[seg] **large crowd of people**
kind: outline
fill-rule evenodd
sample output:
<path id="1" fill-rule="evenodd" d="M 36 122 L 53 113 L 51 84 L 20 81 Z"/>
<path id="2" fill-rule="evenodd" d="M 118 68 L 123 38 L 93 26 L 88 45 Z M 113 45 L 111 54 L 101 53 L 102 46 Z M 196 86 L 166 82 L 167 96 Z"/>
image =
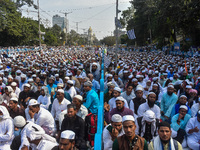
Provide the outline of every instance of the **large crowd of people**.
<path id="1" fill-rule="evenodd" d="M 44 48 L 40 50 L 20 51 L 13 52 L 12 56 L 2 54 L 0 60 L 0 150 L 72 150 L 76 149 L 81 150 L 93 149 L 94 145 L 94 138 L 97 131 L 97 117 L 100 98 L 101 58 L 101 50 L 91 51 L 85 51 L 61 48 L 50 49 Z M 163 150 L 178 150 L 185 149 L 200 150 L 200 58 L 197 56 L 186 58 L 179 56 L 166 55 L 162 52 L 149 52 L 118 51 L 116 60 L 115 53 L 108 51 L 106 59 L 111 58 L 106 61 L 104 80 L 104 127 L 102 137 L 102 145 L 104 150 Z"/>

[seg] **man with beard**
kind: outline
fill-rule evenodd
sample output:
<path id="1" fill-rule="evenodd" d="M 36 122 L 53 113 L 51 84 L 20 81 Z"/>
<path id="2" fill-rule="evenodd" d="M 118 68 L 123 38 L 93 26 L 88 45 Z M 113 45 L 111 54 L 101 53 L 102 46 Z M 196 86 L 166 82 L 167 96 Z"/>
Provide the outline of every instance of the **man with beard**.
<path id="1" fill-rule="evenodd" d="M 9 113 L 6 108 L 7 107 L 1 106 L 0 107 L 0 149 L 3 150 L 10 150 L 10 146 L 14 137 L 14 127 L 12 119 L 9 114 Z"/>
<path id="2" fill-rule="evenodd" d="M 158 84 L 153 84 L 152 86 L 152 90 L 149 92 L 154 92 L 156 95 L 156 103 L 159 107 L 162 97 L 162 93 L 164 93 L 160 91 L 159 86 Z"/>
<path id="3" fill-rule="evenodd" d="M 136 97 L 134 93 L 133 88 L 131 85 L 128 85 L 126 89 L 126 91 L 125 91 L 120 95 L 127 101 L 128 105 L 130 105 L 130 101 Z"/>
<path id="4" fill-rule="evenodd" d="M 100 89 L 100 85 L 99 82 L 94 79 L 93 74 L 89 73 L 91 74 L 88 74 L 88 77 L 92 83 L 93 84 L 92 89 L 97 93 L 99 93 Z"/>
<path id="5" fill-rule="evenodd" d="M 159 123 L 159 119 L 156 118 L 155 113 L 151 110 L 146 110 L 148 111 L 144 112 L 143 116 L 137 118 L 136 125 L 136 132 L 135 130 L 136 135 L 138 135 L 144 138 L 145 138 L 145 139 L 148 143 L 151 142 L 152 139 L 156 136 L 157 136 L 157 128 Z"/>
<path id="6" fill-rule="evenodd" d="M 126 85 L 128 81 L 129 71 L 125 70 L 123 71 L 123 75 L 121 79 L 124 85 Z"/>
<path id="7" fill-rule="evenodd" d="M 172 85 L 168 85 L 167 90 L 167 92 L 163 94 L 161 102 L 161 118 L 163 121 L 167 121 L 170 122 L 170 117 L 173 106 L 175 105 L 178 99 L 177 95 L 173 93 L 174 89 L 174 86 Z"/>
<path id="8" fill-rule="evenodd" d="M 67 107 L 67 115 L 65 115 L 65 117 L 62 123 L 61 128 L 61 132 L 65 130 L 70 130 L 74 132 L 75 132 L 76 135 L 75 140 L 75 144 L 76 142 L 75 146 L 79 149 L 82 150 L 86 149 L 86 144 L 84 139 L 85 135 L 85 124 L 84 120 L 80 117 L 76 115 L 77 111 L 76 106 L 73 104 L 69 104 Z"/>
<path id="9" fill-rule="evenodd" d="M 69 130 L 66 130 L 62 132 L 61 135 L 59 143 L 59 146 L 55 146 L 52 150 L 75 150 L 75 133 L 73 131 Z"/>
<path id="10" fill-rule="evenodd" d="M 118 114 L 116 114 L 112 116 L 111 120 L 111 124 L 107 125 L 104 129 L 103 132 L 103 136 L 104 150 L 112 150 L 112 145 L 114 140 L 118 137 L 124 134 L 124 131 L 122 129 L 122 117 Z"/>
<path id="11" fill-rule="evenodd" d="M 140 105 L 137 112 L 138 116 L 139 117 L 143 116 L 144 113 L 148 110 L 150 110 L 154 112 L 156 117 L 156 119 L 160 119 L 160 108 L 155 104 L 156 98 L 156 94 L 154 92 L 150 92 L 148 95 L 147 100 L 147 102 Z"/>
<path id="12" fill-rule="evenodd" d="M 98 81 L 100 80 L 100 71 L 97 66 L 97 63 L 94 62 L 92 65 L 91 73 L 93 74 L 95 80 Z"/>
<path id="13" fill-rule="evenodd" d="M 113 143 L 112 150 L 144 150 L 148 150 L 148 146 L 146 140 L 143 138 L 135 134 L 136 127 L 135 122 L 135 121 L 134 117 L 130 115 L 127 115 L 122 118 L 123 127 L 125 134 L 115 139 L 115 141 Z"/>
<path id="14" fill-rule="evenodd" d="M 121 89 L 125 88 L 124 87 L 124 85 L 121 79 L 119 78 L 117 74 L 114 74 L 114 80 Z"/>
<path id="15" fill-rule="evenodd" d="M 148 150 L 169 150 L 167 149 L 176 150 L 182 150 L 182 148 L 181 144 L 177 141 L 173 139 L 172 139 L 171 135 L 172 133 L 170 125 L 168 122 L 162 121 L 164 122 L 159 123 L 158 128 L 158 136 L 155 138 L 153 140 L 150 144 L 149 143 Z"/>
<path id="16" fill-rule="evenodd" d="M 67 83 L 66 91 L 69 93 L 71 98 L 73 99 L 73 97 L 77 94 L 76 89 L 75 89 L 73 84 L 74 84 L 72 80 L 68 80 Z"/>
<path id="17" fill-rule="evenodd" d="M 108 88 L 107 83 L 111 82 L 115 84 L 115 87 L 118 87 L 118 84 L 114 81 L 113 76 L 112 74 L 107 74 L 106 77 L 107 80 L 104 82 L 104 89 L 107 89 Z"/>
<path id="18" fill-rule="evenodd" d="M 138 85 L 135 92 L 136 93 L 136 97 L 132 100 L 130 102 L 130 108 L 134 113 L 134 114 L 136 118 L 138 114 L 137 113 L 138 109 L 140 105 L 146 102 L 146 99 L 143 98 L 143 88 L 139 85 Z"/>
<path id="19" fill-rule="evenodd" d="M 54 84 L 55 78 L 52 76 L 51 76 L 48 81 L 48 85 L 46 86 L 48 89 L 49 93 L 51 96 L 51 98 L 55 99 L 56 96 L 56 92 L 55 92 L 57 89 L 57 85 Z"/>

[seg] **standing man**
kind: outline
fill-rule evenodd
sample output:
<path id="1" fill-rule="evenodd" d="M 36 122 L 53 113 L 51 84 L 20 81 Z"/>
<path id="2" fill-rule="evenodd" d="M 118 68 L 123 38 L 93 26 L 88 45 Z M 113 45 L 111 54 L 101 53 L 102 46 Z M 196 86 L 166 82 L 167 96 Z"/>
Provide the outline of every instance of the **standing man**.
<path id="1" fill-rule="evenodd" d="M 148 150 L 148 146 L 146 140 L 143 138 L 135 134 L 136 127 L 135 122 L 135 121 L 134 117 L 130 115 L 127 115 L 122 118 L 123 127 L 125 134 L 121 136 L 116 139 L 115 140 L 112 147 L 113 150 L 144 150 Z"/>
<path id="2" fill-rule="evenodd" d="M 158 130 L 158 135 L 150 144 L 149 143 L 148 150 L 170 150 L 168 149 L 173 150 L 182 150 L 182 148 L 181 144 L 177 141 L 173 139 L 172 139 L 171 135 L 172 133 L 171 128 L 169 123 L 164 121 L 164 122 L 159 123 Z"/>

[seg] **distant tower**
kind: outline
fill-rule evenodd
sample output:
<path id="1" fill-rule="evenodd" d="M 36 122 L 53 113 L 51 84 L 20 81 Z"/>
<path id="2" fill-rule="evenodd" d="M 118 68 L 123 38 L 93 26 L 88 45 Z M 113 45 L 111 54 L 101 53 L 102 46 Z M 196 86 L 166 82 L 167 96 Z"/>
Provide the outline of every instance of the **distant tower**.
<path id="1" fill-rule="evenodd" d="M 93 38 L 92 29 L 93 28 L 89 27 L 88 32 L 88 45 L 91 45 L 93 42 Z"/>
<path id="2" fill-rule="evenodd" d="M 68 21 L 65 17 L 61 17 L 58 15 L 54 15 L 52 19 L 53 25 L 54 26 L 56 24 L 62 28 L 60 29 L 66 33 L 70 30 L 68 30 Z"/>

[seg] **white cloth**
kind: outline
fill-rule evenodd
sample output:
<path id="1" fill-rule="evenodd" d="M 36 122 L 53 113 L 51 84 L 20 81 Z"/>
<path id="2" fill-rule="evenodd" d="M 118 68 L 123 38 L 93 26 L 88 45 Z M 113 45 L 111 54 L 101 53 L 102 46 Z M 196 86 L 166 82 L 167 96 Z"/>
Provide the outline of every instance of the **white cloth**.
<path id="1" fill-rule="evenodd" d="M 59 114 L 66 109 L 68 104 L 71 104 L 71 102 L 64 98 L 62 102 L 59 104 L 59 102 L 57 98 L 56 98 L 53 103 L 52 106 L 51 115 L 52 113 L 53 119 L 54 117 L 57 122 L 59 119 Z"/>
<path id="2" fill-rule="evenodd" d="M 88 111 L 87 108 L 83 105 L 82 104 L 79 110 L 76 114 L 76 115 L 80 117 L 84 120 L 86 119 L 84 118 L 88 115 Z M 62 120 L 63 122 L 64 118 L 64 117 L 67 113 L 67 109 L 63 111 L 59 114 L 59 127 L 61 131 Z"/>
<path id="3" fill-rule="evenodd" d="M 135 111 L 134 110 L 134 104 L 132 100 L 130 102 L 130 108 L 134 113 Z M 134 114 L 134 115 L 135 120 L 138 116 L 135 112 Z"/>
<path id="4" fill-rule="evenodd" d="M 160 109 L 155 103 L 154 106 L 151 108 L 150 108 L 147 102 L 142 104 L 139 106 L 137 113 L 139 118 L 140 117 L 143 116 L 144 113 L 148 110 L 152 110 L 155 114 L 157 119 L 160 119 L 161 114 L 160 113 Z"/>
<path id="5" fill-rule="evenodd" d="M 154 150 L 162 150 L 162 144 L 159 136 L 158 136 L 154 139 L 153 143 L 154 141 L 153 146 L 154 144 Z M 175 150 L 174 143 L 172 138 L 170 138 L 170 140 L 171 150 Z"/>
<path id="6" fill-rule="evenodd" d="M 130 95 L 127 95 L 127 92 L 125 90 L 121 95 L 127 102 L 130 106 L 130 101 L 136 97 L 134 91 L 132 91 Z"/>
<path id="7" fill-rule="evenodd" d="M 113 98 L 111 98 L 108 102 L 108 103 L 110 106 L 110 111 L 114 108 L 116 108 L 116 101 L 115 103 L 116 99 L 114 96 Z M 127 101 L 124 99 L 124 107 L 129 108 Z"/>
<path id="8" fill-rule="evenodd" d="M 25 111 L 26 118 L 27 120 L 32 122 L 42 127 L 42 128 L 46 128 L 50 131 L 53 132 L 55 131 L 55 124 L 54 119 L 53 117 L 49 111 L 41 107 L 40 108 L 40 109 L 38 113 L 37 112 L 31 120 L 31 118 L 29 114 L 29 109 L 28 107 Z"/>
<path id="9" fill-rule="evenodd" d="M 52 148 L 58 145 L 55 141 L 55 143 L 50 141 L 45 140 L 41 140 L 37 147 L 35 148 L 38 150 L 52 150 Z"/>
<path id="10" fill-rule="evenodd" d="M 17 86 L 16 89 L 14 92 L 17 96 L 18 99 L 19 95 L 19 94 L 21 91 Z"/>
<path id="11" fill-rule="evenodd" d="M 198 122 L 197 117 L 194 117 L 190 119 L 187 124 L 185 130 L 188 135 L 187 138 L 188 145 L 191 149 L 196 150 L 198 150 L 200 146 L 200 144 L 198 143 L 200 139 L 200 131 L 198 132 L 194 132 L 191 134 L 190 134 L 187 132 L 191 129 L 194 129 L 196 126 L 199 130 L 200 128 L 200 122 Z"/>
<path id="12" fill-rule="evenodd" d="M 70 95 L 73 100 L 73 98 L 76 94 L 77 96 L 76 88 L 75 90 L 74 86 L 73 86 L 68 90 L 67 91 Z"/>
<path id="13" fill-rule="evenodd" d="M 196 103 L 192 105 L 191 109 L 192 117 L 195 117 L 198 111 L 200 106 L 199 107 L 199 103 Z"/>
<path id="14" fill-rule="evenodd" d="M 50 103 L 51 105 L 50 97 L 46 96 L 47 95 L 44 96 L 40 95 L 37 100 L 40 105 L 40 107 L 44 108 L 48 110 Z"/>
<path id="15" fill-rule="evenodd" d="M 6 108 L 7 107 L 1 106 L 0 105 L 0 110 L 3 114 L 3 120 L 0 121 L 0 150 L 10 150 L 10 146 L 14 137 L 14 125 L 12 120 Z"/>
<path id="16" fill-rule="evenodd" d="M 107 127 L 111 125 L 112 124 L 110 124 L 106 126 L 103 131 L 103 136 L 104 150 L 112 150 L 112 145 L 113 143 L 112 138 L 108 130 L 107 131 Z M 123 128 L 118 135 L 118 137 L 124 134 Z"/>

